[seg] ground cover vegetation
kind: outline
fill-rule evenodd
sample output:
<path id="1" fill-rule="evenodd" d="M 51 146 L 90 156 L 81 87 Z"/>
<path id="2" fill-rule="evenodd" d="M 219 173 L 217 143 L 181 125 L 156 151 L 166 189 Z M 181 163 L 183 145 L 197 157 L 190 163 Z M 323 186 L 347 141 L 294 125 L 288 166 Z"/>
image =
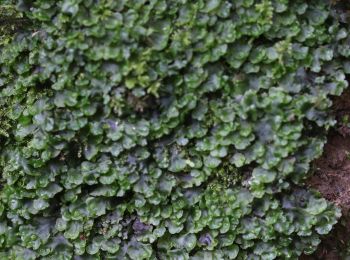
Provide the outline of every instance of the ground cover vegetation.
<path id="1" fill-rule="evenodd" d="M 332 10 L 330 2 L 325 0 L 197 0 L 29 0 L 25 1 L 1 1 L 1 7 L 15 5 L 18 9 L 11 15 L 21 19 L 1 27 L 7 34 L 1 45 L 0 68 L 0 114 L 1 136 L 0 166 L 1 176 L 0 203 L 0 259 L 297 259 L 302 253 L 309 254 L 315 251 L 322 235 L 328 234 L 341 214 L 338 208 L 304 185 L 314 159 L 321 155 L 328 130 L 336 122 L 329 112 L 332 96 L 340 95 L 347 86 L 346 74 L 350 72 L 349 31 L 344 17 Z"/>

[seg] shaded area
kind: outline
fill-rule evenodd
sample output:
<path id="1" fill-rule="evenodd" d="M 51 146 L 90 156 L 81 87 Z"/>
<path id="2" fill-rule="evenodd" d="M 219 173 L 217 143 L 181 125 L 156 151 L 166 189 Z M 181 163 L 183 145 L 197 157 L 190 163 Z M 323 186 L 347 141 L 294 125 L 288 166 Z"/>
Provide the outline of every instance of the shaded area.
<path id="1" fill-rule="evenodd" d="M 350 91 L 346 90 L 343 95 L 334 99 L 333 112 L 338 124 L 329 134 L 327 143 L 325 146 L 323 154 L 314 164 L 314 174 L 307 182 L 310 187 L 319 191 L 324 197 L 333 202 L 341 208 L 343 216 L 335 226 L 330 234 L 324 238 L 317 251 L 311 256 L 302 256 L 301 260 L 335 260 L 350 259 L 350 126 L 349 122 L 350 114 Z M 341 23 L 349 24 L 350 20 L 350 2 L 342 0 L 330 0 L 333 5 L 332 15 Z"/>
<path id="2" fill-rule="evenodd" d="M 307 260 L 314 260 L 318 259 L 333 260 L 350 258 L 350 168 L 350 125 L 349 121 L 350 115 L 350 92 L 348 89 L 341 97 L 337 97 L 334 101 L 333 112 L 338 123 L 335 129 L 329 133 L 327 144 L 325 146 L 323 154 L 314 164 L 314 174 L 307 182 L 310 187 L 319 191 L 325 198 L 339 206 L 342 210 L 343 216 L 333 230 L 322 242 L 315 254 L 311 256 L 304 256 L 300 259 Z"/>
<path id="3" fill-rule="evenodd" d="M 350 203 L 350 162 L 349 158 L 350 144 L 350 138 L 345 138 L 338 135 L 332 135 L 330 138 L 328 143 L 325 148 L 324 155 L 316 163 L 316 175 L 310 178 L 309 185 L 310 185 L 320 191 L 324 197 L 333 202 L 344 210 L 349 209 Z"/>

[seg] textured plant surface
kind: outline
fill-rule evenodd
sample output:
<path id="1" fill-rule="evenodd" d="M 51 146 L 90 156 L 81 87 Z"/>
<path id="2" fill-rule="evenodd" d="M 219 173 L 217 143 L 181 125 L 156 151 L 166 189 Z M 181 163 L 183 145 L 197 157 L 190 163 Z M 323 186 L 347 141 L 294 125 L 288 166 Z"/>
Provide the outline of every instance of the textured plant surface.
<path id="1" fill-rule="evenodd" d="M 12 42 L 2 47 L 0 61 L 0 96 L 1 122 L 7 122 L 1 149 L 2 186 L 0 192 L 0 259 L 289 259 L 296 259 L 302 252 L 312 253 L 320 242 L 320 236 L 329 232 L 340 214 L 339 210 L 315 193 L 302 187 L 310 168 L 310 162 L 321 154 L 326 130 L 335 123 L 326 111 L 331 106 L 330 95 L 339 95 L 347 85 L 345 74 L 350 72 L 348 31 L 336 13 L 331 14 L 328 1 L 322 0 L 197 0 L 38 0 L 22 1 L 18 5 L 31 22 L 31 29 L 17 33 Z"/>

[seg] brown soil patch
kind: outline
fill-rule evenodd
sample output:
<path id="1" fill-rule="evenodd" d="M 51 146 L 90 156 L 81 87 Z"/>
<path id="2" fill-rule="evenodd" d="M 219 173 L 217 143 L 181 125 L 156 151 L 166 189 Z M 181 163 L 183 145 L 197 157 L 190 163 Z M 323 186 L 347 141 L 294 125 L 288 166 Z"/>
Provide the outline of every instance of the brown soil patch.
<path id="1" fill-rule="evenodd" d="M 316 168 L 315 174 L 309 179 L 308 184 L 312 187 L 318 189 L 325 198 L 339 206 L 344 210 L 350 208 L 350 138 L 341 136 L 341 135 L 332 133 L 329 137 L 327 145 L 325 147 L 323 156 L 315 162 Z"/>
<path id="2" fill-rule="evenodd" d="M 329 138 L 324 150 L 323 156 L 315 162 L 316 168 L 315 174 L 308 180 L 308 186 L 317 190 L 327 199 L 333 202 L 342 209 L 343 216 L 339 222 L 332 231 L 322 242 L 317 251 L 313 256 L 303 257 L 300 259 L 305 260 L 340 260 L 345 259 L 343 255 L 346 250 L 348 245 L 347 242 L 350 241 L 350 216 L 349 212 L 350 206 L 350 160 L 349 156 L 350 148 L 350 136 L 343 137 L 339 132 L 334 131 L 329 136 Z"/>
<path id="3" fill-rule="evenodd" d="M 311 178 L 307 181 L 308 186 L 317 190 L 327 199 L 342 208 L 343 216 L 339 222 L 328 236 L 323 240 L 316 253 L 311 256 L 304 256 L 300 259 L 307 260 L 340 260 L 344 259 L 344 253 L 349 245 L 350 237 L 350 148 L 350 129 L 345 123 L 341 123 L 345 115 L 350 118 L 350 92 L 348 89 L 342 96 L 334 99 L 333 111 L 338 122 L 337 127 L 329 133 L 327 144 L 325 146 L 323 154 L 319 159 L 314 162 L 315 172 Z"/>

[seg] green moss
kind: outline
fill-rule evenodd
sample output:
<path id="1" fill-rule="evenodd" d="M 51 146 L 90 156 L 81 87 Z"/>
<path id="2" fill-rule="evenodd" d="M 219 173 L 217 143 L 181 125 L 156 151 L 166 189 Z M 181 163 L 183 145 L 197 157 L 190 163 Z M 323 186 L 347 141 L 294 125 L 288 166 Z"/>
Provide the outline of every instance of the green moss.
<path id="1" fill-rule="evenodd" d="M 243 175 L 235 166 L 228 162 L 224 162 L 213 174 L 214 182 L 209 184 L 208 187 L 212 189 L 219 189 L 232 187 L 236 186 L 240 184 L 243 178 Z"/>
<path id="2" fill-rule="evenodd" d="M 303 253 L 310 253 L 316 249 L 322 235 L 328 233 L 339 217 L 340 210 L 303 186 L 312 161 L 321 154 L 326 132 L 335 122 L 328 112 L 331 105 L 331 96 L 338 95 L 347 87 L 346 75 L 349 71 L 347 59 L 350 55 L 348 44 L 348 28 L 335 17 L 324 1 L 252 0 L 226 1 L 222 0 L 192 1 L 181 0 L 121 1 L 27 0 L 17 4 L 24 13 L 15 13 L 16 19 L 26 17 L 36 28 L 9 29 L 10 40 L 4 41 L 0 57 L 0 89 L 1 125 L 6 134 L 0 156 L 3 186 L 0 190 L 0 258 L 7 259 L 239 259 L 295 259 Z"/>

